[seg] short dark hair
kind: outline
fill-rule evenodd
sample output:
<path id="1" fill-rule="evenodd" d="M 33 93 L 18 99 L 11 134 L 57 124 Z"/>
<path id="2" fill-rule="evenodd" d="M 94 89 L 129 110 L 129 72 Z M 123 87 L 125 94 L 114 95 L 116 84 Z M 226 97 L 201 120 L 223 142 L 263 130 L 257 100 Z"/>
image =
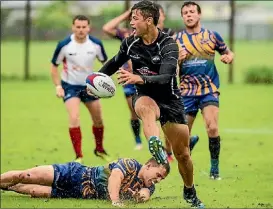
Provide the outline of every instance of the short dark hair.
<path id="1" fill-rule="evenodd" d="M 200 5 L 195 2 L 191 1 L 187 1 L 186 3 L 185 1 L 181 8 L 181 13 L 182 11 L 182 9 L 186 6 L 196 6 L 197 8 L 198 14 L 201 14 L 201 9 Z"/>
<path id="2" fill-rule="evenodd" d="M 163 164 L 159 164 L 154 157 L 150 158 L 146 163 L 147 164 L 151 164 L 152 166 L 156 166 L 157 167 L 161 165 L 165 168 L 167 175 L 170 173 L 170 167 L 169 163 Z"/>
<path id="3" fill-rule="evenodd" d="M 149 18 L 147 17 L 152 17 L 154 25 L 157 25 L 158 23 L 160 13 L 159 12 L 159 8 L 155 5 L 156 4 L 150 1 L 144 0 L 134 4 L 134 5 L 131 10 L 131 11 L 136 10 L 140 10 L 142 15 L 144 18 L 145 19 Z"/>
<path id="4" fill-rule="evenodd" d="M 83 15 L 77 15 L 73 18 L 73 22 L 72 23 L 74 24 L 76 20 L 85 21 L 89 22 L 87 23 L 90 24 L 90 20 L 87 16 Z"/>

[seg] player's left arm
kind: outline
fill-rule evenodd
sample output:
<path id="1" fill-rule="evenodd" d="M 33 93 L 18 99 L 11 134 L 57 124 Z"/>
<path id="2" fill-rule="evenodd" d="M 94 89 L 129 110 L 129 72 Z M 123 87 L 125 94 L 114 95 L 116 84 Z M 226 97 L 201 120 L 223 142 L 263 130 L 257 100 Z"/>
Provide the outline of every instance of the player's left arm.
<path id="1" fill-rule="evenodd" d="M 220 60 L 224 63 L 227 64 L 229 64 L 233 62 L 234 57 L 234 53 L 228 48 L 220 34 L 214 31 L 213 33 L 215 38 L 216 43 L 215 50 L 218 51 L 221 56 Z"/>
<path id="2" fill-rule="evenodd" d="M 104 46 L 102 42 L 99 42 L 98 45 L 97 50 L 97 54 L 96 56 L 99 61 L 103 64 L 105 64 L 106 60 L 107 62 L 108 57 L 104 48 Z"/>

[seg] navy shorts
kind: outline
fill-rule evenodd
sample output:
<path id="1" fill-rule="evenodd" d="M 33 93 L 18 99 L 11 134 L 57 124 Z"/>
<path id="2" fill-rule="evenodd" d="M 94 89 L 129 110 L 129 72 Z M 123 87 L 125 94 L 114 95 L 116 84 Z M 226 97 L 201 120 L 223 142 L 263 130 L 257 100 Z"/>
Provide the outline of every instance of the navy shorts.
<path id="1" fill-rule="evenodd" d="M 92 181 L 90 181 L 92 173 L 92 168 L 89 168 L 79 163 L 73 162 L 69 162 L 71 163 L 61 164 L 55 164 L 53 165 L 54 171 L 54 179 L 52 185 L 51 197 L 53 198 L 95 198 L 96 194 L 94 192 L 94 196 L 90 196 L 86 197 L 84 195 L 84 191 L 86 186 L 95 191 L 95 187 L 92 183 Z M 88 185 L 85 185 L 86 182 L 88 182 Z"/>
<path id="2" fill-rule="evenodd" d="M 63 99 L 64 102 L 73 97 L 78 97 L 84 103 L 97 100 L 99 98 L 96 98 L 87 94 L 86 90 L 86 86 L 77 85 L 73 85 L 63 81 L 61 81 L 62 88 L 64 89 L 65 93 L 65 95 Z"/>
<path id="3" fill-rule="evenodd" d="M 182 99 L 184 103 L 185 108 L 185 112 L 186 114 L 191 116 L 196 117 L 197 114 L 199 109 L 201 109 L 201 110 L 205 107 L 209 105 L 211 105 L 219 107 L 219 93 L 215 92 L 217 93 L 213 93 L 201 96 L 183 96 Z"/>
<path id="4" fill-rule="evenodd" d="M 123 86 L 123 90 L 126 97 L 130 97 L 134 95 L 136 91 L 135 85 L 131 84 L 126 84 L 128 85 Z"/>

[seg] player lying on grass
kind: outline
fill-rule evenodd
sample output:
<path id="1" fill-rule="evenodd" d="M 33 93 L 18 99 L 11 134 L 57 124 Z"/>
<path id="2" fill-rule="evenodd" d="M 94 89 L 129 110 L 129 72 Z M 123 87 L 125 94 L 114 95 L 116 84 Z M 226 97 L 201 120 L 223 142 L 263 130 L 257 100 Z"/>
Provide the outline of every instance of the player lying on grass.
<path id="1" fill-rule="evenodd" d="M 1 174 L 1 189 L 12 191 L 22 194 L 30 195 L 33 197 L 56 198 L 70 198 L 93 199 L 108 199 L 112 201 L 112 205 L 118 206 L 122 206 L 122 200 L 129 199 L 134 199 L 138 202 L 143 202 L 149 200 L 155 189 L 154 184 L 158 183 L 162 180 L 169 174 L 170 170 L 169 164 L 159 165 L 154 158 L 152 158 L 142 166 L 137 160 L 126 158 L 121 158 L 114 162 L 110 163 L 105 166 L 88 167 L 76 162 L 72 162 L 65 164 L 44 165 L 25 170 L 14 170 Z"/>

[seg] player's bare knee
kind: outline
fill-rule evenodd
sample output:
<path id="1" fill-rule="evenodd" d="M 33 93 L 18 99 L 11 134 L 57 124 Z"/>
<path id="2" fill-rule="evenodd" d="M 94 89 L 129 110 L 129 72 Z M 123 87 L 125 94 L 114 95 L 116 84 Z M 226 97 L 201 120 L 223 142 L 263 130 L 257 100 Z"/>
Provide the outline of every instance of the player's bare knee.
<path id="1" fill-rule="evenodd" d="M 137 108 L 137 113 L 141 118 L 145 118 L 145 116 L 150 115 L 152 113 L 152 109 L 148 106 L 144 105 L 139 105 Z"/>
<path id="2" fill-rule="evenodd" d="M 70 118 L 70 126 L 75 127 L 79 126 L 80 120 L 80 119 L 79 115 L 70 115 L 69 120 Z"/>
<path id="3" fill-rule="evenodd" d="M 187 162 L 190 158 L 190 151 L 189 153 L 188 149 L 184 149 L 178 150 L 180 149 L 174 149 L 173 151 L 174 155 L 178 162 L 183 162 L 181 163 Z"/>
<path id="4" fill-rule="evenodd" d="M 218 126 L 215 124 L 209 124 L 207 128 L 207 132 L 210 137 L 217 137 L 218 135 Z"/>
<path id="5" fill-rule="evenodd" d="M 102 118 L 95 118 L 97 119 L 93 119 L 93 125 L 96 127 L 102 127 L 103 126 L 103 122 Z"/>
<path id="6" fill-rule="evenodd" d="M 25 182 L 29 180 L 30 178 L 31 180 L 31 176 L 29 172 L 25 171 L 21 173 L 18 175 L 18 178 L 19 182 Z"/>

